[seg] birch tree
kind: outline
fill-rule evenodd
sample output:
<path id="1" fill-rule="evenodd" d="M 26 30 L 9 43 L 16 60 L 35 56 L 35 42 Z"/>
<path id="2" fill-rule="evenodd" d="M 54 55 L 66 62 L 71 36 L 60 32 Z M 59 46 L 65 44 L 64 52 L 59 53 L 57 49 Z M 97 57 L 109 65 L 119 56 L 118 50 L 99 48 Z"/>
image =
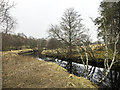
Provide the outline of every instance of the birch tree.
<path id="1" fill-rule="evenodd" d="M 110 71 L 116 60 L 116 56 L 118 53 L 117 46 L 119 39 L 120 34 L 119 32 L 116 36 L 112 37 L 113 39 L 113 43 L 112 41 L 113 45 L 113 49 L 114 47 L 113 53 L 111 52 L 113 56 L 112 55 L 111 61 L 108 59 L 109 55 L 109 49 L 110 51 L 108 37 L 108 33 L 107 29 L 105 25 L 106 20 L 106 16 L 105 18 L 104 16 L 103 23 L 102 22 L 104 30 L 103 34 L 105 38 L 105 53 L 104 66 L 105 70 L 104 75 L 100 81 L 99 82 L 100 84 L 103 80 L 104 82 L 104 80 L 107 76 Z"/>

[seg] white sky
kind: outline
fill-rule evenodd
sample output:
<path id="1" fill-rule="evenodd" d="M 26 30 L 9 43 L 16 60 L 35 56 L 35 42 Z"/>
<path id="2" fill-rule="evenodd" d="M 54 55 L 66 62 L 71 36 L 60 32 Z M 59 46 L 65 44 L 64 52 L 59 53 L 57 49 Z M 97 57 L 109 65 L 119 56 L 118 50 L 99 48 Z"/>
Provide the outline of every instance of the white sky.
<path id="1" fill-rule="evenodd" d="M 14 18 L 15 17 L 17 19 L 17 23 L 18 23 L 17 27 L 15 31 L 16 33 L 21 32 L 28 36 L 32 36 L 36 38 L 40 38 L 49 36 L 47 31 L 49 28 L 51 24 L 58 24 L 61 19 L 61 17 L 66 9 L 69 8 L 73 7 L 77 11 L 81 14 L 81 18 L 84 19 L 82 23 L 88 28 L 90 29 L 90 33 L 91 37 L 95 42 L 97 35 L 96 29 L 97 29 L 92 21 L 89 17 L 91 17 L 95 19 L 98 15 L 99 16 L 98 10 L 99 6 L 101 0 L 11 0 L 9 1 L 14 1 L 16 5 L 15 8 L 13 8 L 11 12 Z"/>

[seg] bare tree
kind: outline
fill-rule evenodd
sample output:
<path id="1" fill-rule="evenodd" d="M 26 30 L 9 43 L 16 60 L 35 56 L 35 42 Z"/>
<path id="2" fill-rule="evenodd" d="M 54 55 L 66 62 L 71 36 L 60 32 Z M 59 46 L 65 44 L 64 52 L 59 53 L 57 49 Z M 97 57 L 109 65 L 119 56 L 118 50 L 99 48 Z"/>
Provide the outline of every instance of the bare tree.
<path id="1" fill-rule="evenodd" d="M 0 3 L 0 31 L 6 33 L 11 32 L 11 29 L 14 28 L 14 27 L 16 23 L 12 16 L 10 14 L 10 9 L 15 6 L 13 5 L 15 4 L 9 5 L 9 1 L 1 0 Z"/>
<path id="2" fill-rule="evenodd" d="M 50 35 L 54 37 L 59 40 L 60 40 L 66 44 L 67 47 L 68 45 L 68 55 L 67 53 L 68 60 L 71 60 L 70 59 L 70 58 L 72 54 L 72 47 L 75 43 L 75 39 L 76 41 L 79 37 L 80 40 L 80 37 L 83 32 L 83 25 L 81 24 L 81 20 L 82 20 L 80 16 L 80 14 L 77 14 L 79 13 L 75 11 L 74 8 L 70 8 L 66 10 L 63 15 L 61 19 L 62 19 L 59 26 L 57 25 L 52 25 L 49 31 Z M 69 61 L 69 62 L 70 66 L 70 72 L 71 74 L 72 62 L 72 61 Z"/>
<path id="3" fill-rule="evenodd" d="M 62 47 L 61 45 L 62 43 L 56 39 L 54 38 L 50 38 L 47 43 L 47 48 L 50 49 L 56 49 Z"/>

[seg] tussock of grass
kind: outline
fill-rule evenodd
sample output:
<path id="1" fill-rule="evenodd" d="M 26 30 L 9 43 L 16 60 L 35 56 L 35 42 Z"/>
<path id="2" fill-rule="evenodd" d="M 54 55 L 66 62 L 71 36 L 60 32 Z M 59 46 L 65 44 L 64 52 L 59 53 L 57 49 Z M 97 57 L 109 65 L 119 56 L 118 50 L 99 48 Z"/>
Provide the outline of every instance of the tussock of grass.
<path id="1" fill-rule="evenodd" d="M 98 86 L 92 83 L 88 80 L 87 80 L 83 77 L 79 77 L 75 76 L 72 74 L 70 74 L 68 78 L 71 79 L 71 83 L 69 83 L 71 87 L 73 85 L 74 86 L 78 86 L 78 88 L 88 87 L 89 88 L 94 88 L 95 85 L 96 87 Z M 92 85 L 93 85 L 93 86 L 92 87 Z"/>
<path id="2" fill-rule="evenodd" d="M 96 88 L 97 86 L 92 84 L 90 81 L 82 77 L 78 77 L 68 73 L 65 69 L 56 64 L 51 62 L 39 61 L 36 59 L 30 56 L 23 56 L 16 54 L 20 51 L 16 51 L 12 52 L 10 51 L 8 52 L 3 52 L 2 55 L 3 73 L 2 78 L 3 76 L 3 88 Z"/>

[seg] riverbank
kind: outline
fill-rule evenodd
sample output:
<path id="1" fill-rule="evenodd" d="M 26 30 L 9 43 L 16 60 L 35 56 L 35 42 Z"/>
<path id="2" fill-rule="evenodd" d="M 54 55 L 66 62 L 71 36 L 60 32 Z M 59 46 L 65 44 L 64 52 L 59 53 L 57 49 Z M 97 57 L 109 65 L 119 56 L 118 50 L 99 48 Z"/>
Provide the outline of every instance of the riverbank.
<path id="1" fill-rule="evenodd" d="M 104 64 L 105 54 L 105 50 L 101 50 L 97 49 L 99 50 L 93 50 L 92 53 L 90 51 L 88 54 L 89 65 L 97 67 L 104 68 Z M 60 49 L 56 50 L 58 49 L 54 50 L 44 50 L 41 52 L 42 56 L 48 57 L 57 58 L 61 60 L 68 61 L 69 60 L 67 54 L 66 55 L 67 51 L 68 50 Z M 86 60 L 86 57 L 84 52 L 79 53 L 75 50 L 73 48 L 73 53 L 70 57 L 70 60 L 73 62 L 80 63 L 78 64 L 83 64 L 83 63 L 81 59 L 81 54 L 82 54 L 84 60 Z M 117 53 L 115 63 L 113 65 L 111 69 L 112 70 L 120 71 L 120 55 L 118 54 Z M 109 65 L 112 61 L 113 56 L 111 52 L 109 52 L 109 56 L 108 59 Z M 92 56 L 93 51 L 94 53 Z"/>
<path id="2" fill-rule="evenodd" d="M 96 88 L 97 86 L 88 80 L 82 77 L 78 77 L 68 73 L 65 69 L 56 64 L 51 62 L 39 61 L 35 58 L 31 56 L 26 56 L 18 55 L 19 51 L 7 51 L 2 53 L 2 66 L 3 71 L 2 76 L 3 82 L 2 84 L 3 88 Z"/>

